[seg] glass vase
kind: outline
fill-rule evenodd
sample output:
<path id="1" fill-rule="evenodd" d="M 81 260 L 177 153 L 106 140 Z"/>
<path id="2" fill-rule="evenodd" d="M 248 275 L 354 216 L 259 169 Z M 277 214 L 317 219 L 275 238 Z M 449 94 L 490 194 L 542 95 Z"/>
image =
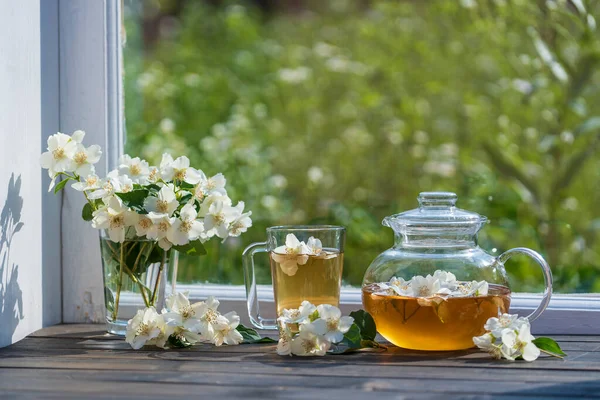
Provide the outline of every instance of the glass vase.
<path id="1" fill-rule="evenodd" d="M 167 289 L 167 270 L 176 271 L 177 253 L 174 249 L 166 251 L 160 248 L 157 242 L 140 237 L 128 238 L 122 243 L 111 241 L 107 233 L 102 231 L 100 235 L 100 242 L 103 267 L 105 307 L 105 315 L 108 332 L 119 335 L 125 335 L 128 320 L 132 318 L 138 310 L 147 307 L 154 306 L 159 312 L 163 307 Z"/>

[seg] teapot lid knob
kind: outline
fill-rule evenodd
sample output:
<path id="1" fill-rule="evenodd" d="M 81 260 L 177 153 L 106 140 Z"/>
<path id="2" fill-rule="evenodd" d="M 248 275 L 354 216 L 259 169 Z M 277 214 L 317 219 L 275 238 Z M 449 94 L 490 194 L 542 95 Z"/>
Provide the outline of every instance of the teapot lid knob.
<path id="1" fill-rule="evenodd" d="M 444 207 L 442 208 L 451 207 L 455 207 L 458 197 L 455 193 L 449 192 L 421 192 L 418 197 L 419 204 L 421 208 L 426 207 Z"/>

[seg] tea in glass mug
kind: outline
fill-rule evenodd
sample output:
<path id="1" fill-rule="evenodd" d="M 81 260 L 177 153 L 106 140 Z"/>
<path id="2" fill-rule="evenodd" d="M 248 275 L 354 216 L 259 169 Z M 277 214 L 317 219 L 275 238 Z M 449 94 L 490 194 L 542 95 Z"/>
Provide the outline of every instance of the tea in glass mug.
<path id="1" fill-rule="evenodd" d="M 277 316 L 285 309 L 298 308 L 304 299 L 316 305 L 323 304 L 339 305 L 340 291 L 343 267 L 343 255 L 345 239 L 345 228 L 337 226 L 323 225 L 305 226 L 279 226 L 267 228 L 267 241 L 250 245 L 244 252 L 243 258 L 249 317 L 254 326 L 263 329 L 276 329 L 275 320 L 262 318 L 260 315 L 255 276 L 253 255 L 257 252 L 268 252 L 269 256 Z"/>

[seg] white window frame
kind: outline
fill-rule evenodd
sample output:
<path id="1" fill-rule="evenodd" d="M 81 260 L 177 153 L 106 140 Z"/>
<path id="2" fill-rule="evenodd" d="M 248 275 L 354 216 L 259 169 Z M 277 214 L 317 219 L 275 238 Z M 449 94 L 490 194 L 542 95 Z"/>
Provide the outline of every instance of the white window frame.
<path id="1" fill-rule="evenodd" d="M 99 175 L 105 173 L 108 166 L 114 166 L 123 149 L 123 115 L 122 52 L 120 40 L 121 18 L 121 0 L 59 0 L 60 62 L 60 126 L 62 131 L 70 132 L 76 129 L 86 129 L 88 142 L 104 144 L 105 163 L 98 168 Z M 103 322 L 103 302 L 102 273 L 97 232 L 81 220 L 80 213 L 84 201 L 75 193 L 65 191 L 62 213 L 63 322 Z M 554 295 L 547 310 L 542 318 L 551 321 L 571 315 L 582 315 L 583 320 L 596 320 L 597 330 L 600 326 L 600 294 Z M 192 299 L 201 300 L 212 294 L 225 303 L 222 309 L 235 308 L 242 317 L 247 317 L 245 288 L 241 286 L 206 284 L 178 285 L 178 290 L 189 290 Z M 518 310 L 524 313 L 537 307 L 541 300 L 541 294 L 515 293 L 512 297 L 511 311 Z M 361 305 L 360 288 L 344 287 L 340 298 L 344 309 L 356 309 Z M 273 303 L 273 294 L 270 286 L 258 286 L 260 301 Z"/>

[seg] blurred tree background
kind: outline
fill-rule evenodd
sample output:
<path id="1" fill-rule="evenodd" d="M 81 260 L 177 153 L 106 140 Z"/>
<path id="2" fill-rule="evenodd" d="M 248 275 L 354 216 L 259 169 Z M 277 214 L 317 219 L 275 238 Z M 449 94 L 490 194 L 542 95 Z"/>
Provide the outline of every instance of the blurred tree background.
<path id="1" fill-rule="evenodd" d="M 281 224 L 330 223 L 348 227 L 344 283 L 359 286 L 364 272 L 375 256 L 393 244 L 392 232 L 380 224 L 384 216 L 417 207 L 416 196 L 420 191 L 447 190 L 459 194 L 458 206 L 490 217 L 490 223 L 480 232 L 480 246 L 496 254 L 518 245 L 538 249 L 551 264 L 558 292 L 600 292 L 600 160 L 598 153 L 600 142 L 600 40 L 595 19 L 600 10 L 598 1 L 507 0 L 413 1 L 292 0 L 288 1 L 125 0 L 124 21 L 127 41 L 124 50 L 127 151 L 157 164 L 163 151 L 186 156 L 208 175 L 224 172 L 233 201 L 244 200 L 253 214 L 254 227 L 240 238 L 221 244 L 211 241 L 206 258 L 181 260 L 179 281 L 242 283 L 241 253 L 248 243 L 265 240 L 265 227 Z M 527 259 L 517 258 L 506 265 L 516 291 L 536 291 L 542 289 L 542 274 Z M 271 282 L 266 258 L 258 282 Z"/>

